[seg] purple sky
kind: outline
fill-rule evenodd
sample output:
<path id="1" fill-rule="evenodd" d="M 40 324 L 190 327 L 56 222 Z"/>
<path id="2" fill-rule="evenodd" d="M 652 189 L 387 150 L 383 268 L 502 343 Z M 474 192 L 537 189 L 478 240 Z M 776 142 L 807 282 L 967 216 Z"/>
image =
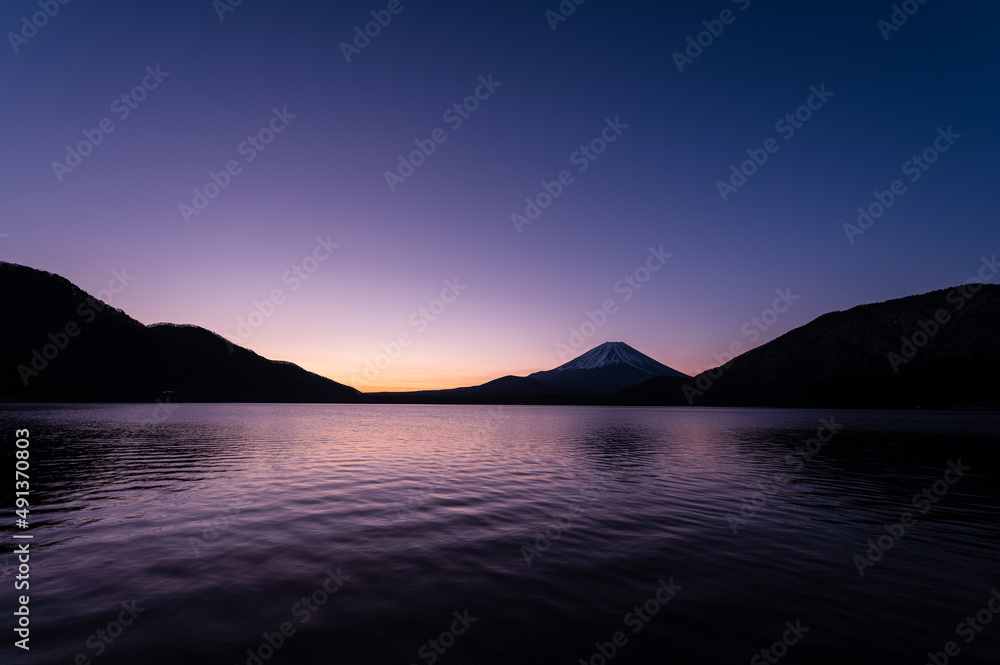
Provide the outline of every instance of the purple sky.
<path id="1" fill-rule="evenodd" d="M 221 15 L 211 0 L 69 3 L 47 18 L 36 1 L 12 0 L 0 8 L 4 143 L 0 259 L 55 272 L 93 293 L 109 288 L 117 270 L 129 284 L 111 302 L 145 324 L 164 321 L 201 325 L 270 358 L 287 360 L 363 390 L 450 387 L 551 368 L 606 340 L 621 341 L 690 375 L 716 365 L 735 341 L 741 350 L 759 345 L 826 312 L 964 283 L 998 249 L 997 4 L 988 2 L 914 4 L 915 14 L 893 16 L 892 3 L 818 1 L 795 7 L 762 2 L 584 3 L 562 22 L 547 17 L 557 0 L 496 3 L 350 1 L 333 3 L 248 0 Z M 392 19 L 361 49 L 344 49 L 371 15 Z M 892 204 L 861 233 L 845 231 L 877 198 Z M 537 217 L 524 200 L 558 193 Z M 414 172 L 396 169 L 419 145 Z M 744 181 L 730 171 L 756 156 Z M 88 153 L 67 161 L 67 145 Z"/>

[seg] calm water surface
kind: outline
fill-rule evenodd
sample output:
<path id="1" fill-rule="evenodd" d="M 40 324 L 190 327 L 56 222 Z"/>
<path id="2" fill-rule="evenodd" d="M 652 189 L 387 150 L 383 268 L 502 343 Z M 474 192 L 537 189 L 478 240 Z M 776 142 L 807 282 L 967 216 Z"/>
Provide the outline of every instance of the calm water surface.
<path id="1" fill-rule="evenodd" d="M 150 405 L 0 406 L 5 466 L 12 470 L 14 428 L 31 429 L 31 528 L 15 530 L 12 510 L 1 524 L 6 545 L 15 533 L 33 534 L 30 577 L 31 651 L 12 648 L 14 558 L 1 558 L 3 663 L 219 663 L 532 664 L 623 663 L 923 663 L 954 640 L 959 665 L 1000 662 L 1000 618 L 988 608 L 992 590 L 1000 588 L 1000 414 L 715 409 L 352 405 L 182 405 L 156 410 Z M 12 472 L 0 489 L 12 506 Z"/>

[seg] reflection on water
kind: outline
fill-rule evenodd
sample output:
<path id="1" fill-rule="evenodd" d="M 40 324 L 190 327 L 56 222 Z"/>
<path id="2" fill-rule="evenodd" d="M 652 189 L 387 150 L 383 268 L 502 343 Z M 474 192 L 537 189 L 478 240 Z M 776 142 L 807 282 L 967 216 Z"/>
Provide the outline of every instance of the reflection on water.
<path id="1" fill-rule="evenodd" d="M 73 663 L 78 656 L 95 663 L 578 663 L 707 663 L 745 662 L 781 641 L 791 625 L 809 629 L 773 649 L 787 663 L 921 663 L 955 639 L 963 664 L 1000 662 L 1000 619 L 967 642 L 955 625 L 984 607 L 1000 584 L 997 438 L 1000 416 L 989 414 L 783 410 L 363 405 L 177 405 L 165 413 L 154 405 L 2 406 L 0 425 L 10 445 L 15 428 L 31 428 L 32 526 L 31 590 L 32 650 L 13 655 L 16 663 Z M 902 535 L 888 528 L 909 511 L 916 520 Z M 18 573 L 7 555 L 0 578 L 7 589 Z M 970 469 L 947 483 L 949 461 Z M 4 593 L 2 613 L 10 618 L 14 600 Z M 934 500 L 916 504 L 914 497 L 928 487 Z M 12 518 L 2 524 L 8 544 L 14 531 Z"/>

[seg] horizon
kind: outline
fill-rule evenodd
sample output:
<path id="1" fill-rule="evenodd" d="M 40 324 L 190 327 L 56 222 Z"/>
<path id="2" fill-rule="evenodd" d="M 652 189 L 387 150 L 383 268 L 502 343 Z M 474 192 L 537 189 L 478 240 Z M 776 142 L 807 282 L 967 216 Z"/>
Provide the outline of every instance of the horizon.
<path id="1" fill-rule="evenodd" d="M 592 346 L 581 346 L 578 350 L 566 345 L 560 345 L 559 352 L 563 354 L 572 352 L 571 356 L 550 367 L 529 368 L 521 372 L 507 372 L 477 379 L 474 383 L 456 383 L 452 381 L 439 387 L 421 387 L 405 389 L 381 388 L 364 390 L 357 383 L 341 380 L 335 376 L 327 376 L 307 366 L 299 365 L 306 370 L 360 391 L 364 394 L 444 390 L 478 386 L 493 380 L 510 376 L 527 376 L 536 372 L 546 372 L 568 365 L 606 345 L 617 346 L 621 345 L 671 369 L 681 372 L 688 378 L 695 379 L 700 372 L 686 372 L 639 349 L 624 340 L 605 339 L 604 341 L 594 341 Z M 975 277 L 969 279 L 966 283 L 918 294 L 911 294 L 889 300 L 897 300 L 940 292 L 960 290 L 967 284 L 975 282 L 988 285 L 1000 270 L 1000 265 L 994 257 L 981 256 L 981 266 Z M 715 356 L 717 364 L 702 370 L 715 369 L 759 346 L 733 348 Z M 90 293 L 83 289 L 86 294 L 109 305 L 113 297 L 112 290 Z M 160 325 L 201 327 L 184 321 L 158 321 L 151 323 L 138 322 L 148 326 Z M 67 279 L 60 275 L 28 266 L 0 260 L 0 265 L 5 264 L 49 274 L 62 279 Z M 395 349 L 384 348 L 381 354 L 389 365 L 394 358 L 389 358 L 390 353 L 402 354 L 403 348 L 397 345 Z M 834 310 L 823 314 L 846 311 L 859 307 L 880 304 L 887 301 L 856 303 L 844 310 Z M 382 366 L 382 357 L 377 354 L 368 367 L 376 371 Z M 208 330 L 230 344 L 242 346 L 237 342 L 215 331 Z M 291 362 L 286 359 L 263 356 L 269 360 Z M 776 331 L 775 338 L 782 336 L 791 330 Z M 766 325 L 763 321 L 755 319 L 758 325 Z M 122 310 L 124 314 L 134 319 L 129 312 Z"/>
<path id="2" fill-rule="evenodd" d="M 736 342 L 745 353 L 826 313 L 964 284 L 1000 245 L 999 204 L 992 193 L 999 136 L 995 126 L 997 56 L 991 46 L 1000 8 L 990 3 L 919 4 L 914 12 L 895 16 L 892 3 L 823 3 L 781 8 L 750 0 L 711 3 L 602 5 L 516 2 L 499 5 L 388 3 L 145 3 L 61 4 L 37 26 L 38 0 L 18 1 L 0 8 L 7 43 L 0 83 L 18 94 L 0 111 L 8 150 L 0 189 L 9 205 L 0 228 L 0 259 L 61 275 L 91 294 L 107 289 L 112 305 L 144 324 L 167 322 L 200 326 L 270 359 L 282 359 L 365 392 L 449 389 L 558 366 L 611 338 L 690 376 L 714 367 Z M 393 344 L 401 353 L 371 380 L 355 381 Z"/>

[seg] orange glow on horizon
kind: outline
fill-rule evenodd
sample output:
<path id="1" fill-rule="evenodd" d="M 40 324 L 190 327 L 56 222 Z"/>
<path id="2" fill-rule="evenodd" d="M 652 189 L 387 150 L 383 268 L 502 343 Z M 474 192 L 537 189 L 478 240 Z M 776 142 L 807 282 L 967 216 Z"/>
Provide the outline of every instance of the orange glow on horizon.
<path id="1" fill-rule="evenodd" d="M 450 379 L 435 379 L 427 376 L 409 379 L 390 377 L 386 377 L 382 380 L 365 385 L 348 384 L 364 393 L 391 392 L 407 392 L 429 390 L 441 390 L 480 385 L 500 377 L 494 376 L 480 376 L 470 377 L 466 380 Z"/>
<path id="2" fill-rule="evenodd" d="M 403 358 L 380 370 L 369 367 L 369 376 L 365 376 L 365 367 L 356 358 L 332 355 L 320 345 L 298 345 L 294 346 L 261 344 L 255 351 L 266 358 L 279 359 L 292 362 L 307 370 L 358 390 L 363 393 L 431 391 L 477 386 L 507 376 L 525 377 L 534 372 L 550 370 L 562 364 L 564 360 L 544 349 L 539 353 L 537 349 L 528 350 L 521 359 L 512 357 L 510 366 L 495 359 L 464 363 L 452 356 L 446 356 L 440 364 L 431 362 L 431 353 L 417 359 Z M 689 354 L 663 354 L 654 352 L 650 357 L 692 377 L 703 371 L 716 367 L 718 363 L 697 353 Z M 577 355 L 583 354 L 592 347 L 578 349 Z"/>
<path id="3" fill-rule="evenodd" d="M 473 373 L 445 374 L 436 370 L 423 373 L 396 373 L 391 375 L 384 375 L 369 383 L 353 380 L 358 377 L 354 375 L 346 376 L 339 372 L 327 372 L 310 369 L 330 379 L 357 389 L 363 393 L 428 391 L 478 386 L 502 377 L 510 375 L 524 377 L 536 371 L 543 371 L 550 368 L 522 369 L 518 371 L 499 371 L 495 373 Z M 668 365 L 694 378 L 699 373 L 717 367 L 714 365 L 691 368 L 684 368 L 673 365 Z"/>

